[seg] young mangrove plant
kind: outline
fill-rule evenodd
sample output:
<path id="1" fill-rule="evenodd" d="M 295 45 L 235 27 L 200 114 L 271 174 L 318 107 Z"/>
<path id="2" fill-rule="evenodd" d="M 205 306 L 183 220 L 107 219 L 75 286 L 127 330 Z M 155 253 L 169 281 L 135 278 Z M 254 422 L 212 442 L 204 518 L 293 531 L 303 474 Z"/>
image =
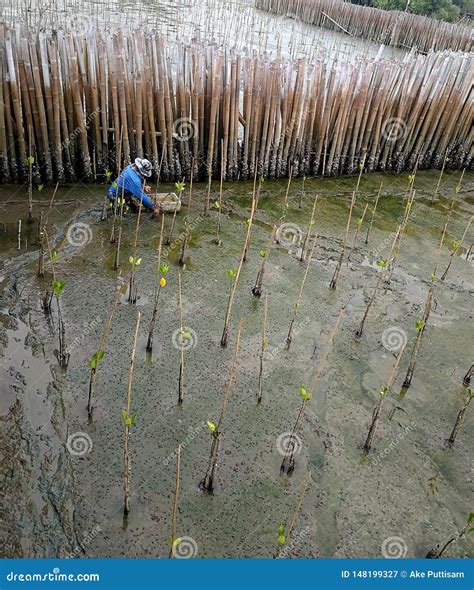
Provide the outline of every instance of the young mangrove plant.
<path id="1" fill-rule="evenodd" d="M 178 273 L 178 283 L 177 298 L 179 321 L 179 349 L 180 353 L 178 387 L 178 403 L 180 406 L 183 402 L 184 396 L 184 354 L 185 342 L 191 335 L 185 331 L 183 320 L 182 292 L 181 283 L 181 273 Z"/>
<path id="2" fill-rule="evenodd" d="M 412 211 L 416 193 L 414 190 L 408 197 L 403 216 L 396 238 L 392 247 L 391 255 L 389 259 L 389 272 L 386 278 L 386 283 L 390 283 L 393 276 L 396 264 L 400 253 L 402 240 Z"/>
<path id="3" fill-rule="evenodd" d="M 184 267 L 185 263 L 186 250 L 189 239 L 189 226 L 190 216 L 192 201 L 193 179 L 194 167 L 194 159 L 193 157 L 192 162 L 189 193 L 187 208 L 187 215 L 183 221 L 184 223 L 184 233 L 183 235 L 181 251 L 178 263 L 179 265 Z"/>
<path id="4" fill-rule="evenodd" d="M 448 445 L 453 445 L 464 423 L 465 417 L 469 406 L 471 402 L 474 397 L 474 392 L 472 389 L 468 389 L 464 405 L 458 413 L 456 420 L 448 441 Z"/>
<path id="5" fill-rule="evenodd" d="M 468 517 L 465 526 L 460 530 L 451 536 L 448 540 L 441 548 L 439 543 L 432 549 L 427 553 L 426 558 L 441 558 L 451 544 L 457 541 L 465 535 L 474 532 L 474 527 L 471 526 L 474 524 L 474 512 L 471 512 Z"/>
<path id="6" fill-rule="evenodd" d="M 376 198 L 374 206 L 371 213 L 371 219 L 367 229 L 367 231 L 365 239 L 365 244 L 369 244 L 369 239 L 372 228 L 376 213 L 379 200 L 381 193 L 383 182 L 381 182 Z"/>
<path id="7" fill-rule="evenodd" d="M 293 306 L 293 314 L 292 318 L 290 322 L 288 333 L 286 339 L 286 345 L 289 350 L 292 340 L 292 336 L 293 326 L 297 316 L 303 291 L 308 274 L 311 264 L 314 251 L 317 241 L 318 236 L 316 236 L 313 242 L 307 261 L 304 273 L 297 295 L 296 300 Z"/>
<path id="8" fill-rule="evenodd" d="M 125 204 L 124 185 L 122 185 L 122 192 L 121 197 L 117 196 L 115 205 L 120 208 L 119 217 L 118 234 L 117 238 L 115 242 L 116 243 L 114 265 L 114 270 L 117 271 L 120 269 L 120 257 L 122 236 L 123 226 L 123 220 L 124 212 L 128 210 L 128 206 Z M 115 232 L 113 238 L 115 241 Z M 112 241 L 112 234 L 111 239 Z"/>
<path id="9" fill-rule="evenodd" d="M 332 345 L 344 313 L 344 309 L 340 308 L 336 322 L 330 334 L 322 357 L 308 389 L 303 385 L 300 386 L 299 394 L 303 401 L 292 430 L 289 437 L 287 447 L 280 468 L 280 475 L 291 475 L 295 467 L 295 461 L 294 456 L 297 444 L 297 432 L 302 419 L 303 419 L 307 404 L 311 399 L 313 394 L 316 390 L 317 385 L 325 367 L 328 358 L 331 351 Z"/>
<path id="10" fill-rule="evenodd" d="M 176 219 L 177 210 L 175 209 L 173 214 L 171 227 L 170 230 L 168 237 L 166 241 L 166 245 L 170 245 L 172 241 L 173 237 Z M 175 188 L 178 193 L 178 197 L 180 201 L 181 200 L 181 196 L 185 188 L 184 177 L 181 182 L 176 182 L 175 184 Z"/>
<path id="11" fill-rule="evenodd" d="M 259 362 L 258 390 L 257 397 L 257 403 L 261 403 L 262 399 L 263 391 L 263 372 L 264 358 L 265 352 L 267 345 L 267 340 L 266 333 L 268 313 L 268 293 L 266 293 L 264 299 L 263 319 L 262 326 L 262 334 L 260 351 Z"/>
<path id="12" fill-rule="evenodd" d="M 121 297 L 126 290 L 126 285 L 121 285 L 117 288 L 115 297 L 105 323 L 104 327 L 100 336 L 98 348 L 94 353 L 89 361 L 90 374 L 88 396 L 87 410 L 89 419 L 92 419 L 93 408 L 92 403 L 95 391 L 95 385 L 100 362 L 105 354 L 105 342 L 109 332 L 115 312 Z"/>
<path id="13" fill-rule="evenodd" d="M 169 541 L 169 559 L 173 558 L 174 554 L 174 549 L 179 539 L 176 538 L 176 521 L 178 501 L 179 497 L 180 479 L 180 466 L 181 444 L 178 444 L 176 451 L 176 464 L 175 487 L 174 498 L 173 502 L 171 520 L 171 533 Z"/>
<path id="14" fill-rule="evenodd" d="M 338 283 L 343 262 L 345 253 L 347 247 L 347 243 L 351 221 L 354 207 L 359 189 L 362 174 L 364 167 L 365 159 L 365 155 L 362 162 L 359 165 L 359 173 L 357 183 L 355 189 L 352 194 L 349 212 L 348 219 L 345 230 L 341 252 L 340 256 L 336 265 L 335 271 L 330 283 L 330 289 L 336 289 Z"/>
<path id="15" fill-rule="evenodd" d="M 137 313 L 129 367 L 128 376 L 126 404 L 125 409 L 122 410 L 122 418 L 124 429 L 124 515 L 127 516 L 130 511 L 130 485 L 131 463 L 131 456 L 129 442 L 130 429 L 136 421 L 137 415 L 131 413 L 131 401 L 133 374 L 137 342 L 140 320 L 140 311 L 137 309 Z"/>
<path id="16" fill-rule="evenodd" d="M 246 235 L 239 263 L 237 270 L 234 275 L 230 276 L 228 275 L 231 280 L 231 284 L 228 302 L 224 321 L 224 325 L 221 340 L 221 346 L 226 347 L 227 345 L 229 324 L 231 319 L 232 308 L 235 294 L 243 264 L 243 260 L 250 236 L 256 205 L 256 195 L 253 194 L 250 216 L 246 223 L 247 228 Z"/>
<path id="17" fill-rule="evenodd" d="M 306 252 L 309 240 L 314 223 L 314 218 L 316 207 L 318 200 L 319 196 L 316 195 L 313 206 L 308 227 L 305 235 L 303 241 L 299 258 L 300 262 L 304 262 L 306 258 Z"/>
<path id="18" fill-rule="evenodd" d="M 264 181 L 263 176 L 259 178 L 258 186 L 256 191 L 256 195 L 255 200 L 256 200 L 255 207 L 256 211 L 258 208 L 258 204 L 261 188 L 263 185 Z M 251 239 L 252 229 L 251 227 L 251 229 L 245 251 L 244 253 L 243 262 L 247 261 L 248 252 Z M 254 194 L 255 192 L 255 185 L 256 177 L 255 175 L 254 188 Z"/>
<path id="19" fill-rule="evenodd" d="M 284 547 L 290 538 L 295 525 L 298 519 L 307 489 L 311 480 L 311 471 L 309 471 L 304 481 L 297 499 L 295 509 L 288 525 L 284 522 L 280 523 L 278 528 L 277 543 L 277 550 L 274 557 L 277 558 L 282 557 L 286 551 Z M 288 555 L 284 555 L 284 557 L 288 557 Z"/>
<path id="20" fill-rule="evenodd" d="M 351 248 L 351 252 L 349 254 L 348 259 L 350 259 L 351 255 L 355 248 L 356 247 L 359 234 L 364 221 L 365 217 L 368 207 L 368 203 L 366 203 L 361 217 L 357 219 L 356 230 L 355 228 L 353 243 Z"/>
<path id="21" fill-rule="evenodd" d="M 469 386 L 471 382 L 471 379 L 474 375 L 474 365 L 473 363 L 463 378 L 463 383 L 465 386 Z"/>
<path id="22" fill-rule="evenodd" d="M 161 289 L 167 285 L 166 275 L 169 269 L 168 265 L 161 263 L 162 240 L 164 227 L 164 215 L 161 215 L 161 221 L 158 251 L 157 271 L 155 277 L 154 300 L 152 314 L 149 327 L 146 349 L 148 353 L 152 352 L 154 336 L 154 333 L 156 322 L 158 306 Z"/>
<path id="23" fill-rule="evenodd" d="M 279 244 L 281 243 L 281 226 L 285 219 L 289 208 L 288 197 L 292 179 L 292 167 L 290 167 L 288 181 L 285 194 L 283 207 L 281 216 L 278 220 L 278 230 L 276 233 L 276 243 Z"/>
<path id="24" fill-rule="evenodd" d="M 474 215 L 470 217 L 470 218 L 467 224 L 460 240 L 454 240 L 451 245 L 450 255 L 448 264 L 439 281 L 444 281 L 451 267 L 454 258 L 457 254 L 461 248 L 470 226 L 474 218 Z"/>
<path id="25" fill-rule="evenodd" d="M 266 250 L 260 250 L 259 253 L 262 259 L 261 266 L 257 274 L 256 281 L 254 286 L 251 290 L 252 294 L 256 297 L 261 297 L 265 267 L 271 248 L 276 230 L 276 226 L 273 226 L 269 238 Z"/>
<path id="26" fill-rule="evenodd" d="M 222 400 L 219 418 L 217 422 L 207 421 L 207 425 L 211 434 L 211 446 L 209 460 L 207 470 L 204 478 L 199 485 L 201 489 L 209 493 L 213 493 L 218 458 L 220 445 L 223 433 L 223 422 L 229 397 L 232 390 L 236 374 L 238 357 L 240 345 L 240 339 L 243 322 L 243 318 L 240 318 L 237 333 L 231 368 L 230 371 Z"/>
<path id="27" fill-rule="evenodd" d="M 104 198 L 101 216 L 101 221 L 107 221 L 107 213 L 110 205 L 107 193 Z M 116 205 L 112 208 L 114 208 L 114 214 L 111 232 L 111 236 L 110 240 L 112 244 L 115 240 L 113 239 L 115 222 L 116 212 Z M 109 184 L 112 173 L 108 168 L 105 171 L 106 183 Z"/>
<path id="28" fill-rule="evenodd" d="M 403 345 L 398 354 L 393 368 L 389 378 L 387 384 L 382 386 L 379 393 L 379 400 L 372 413 L 372 420 L 364 446 L 364 450 L 367 454 L 372 446 L 377 428 L 383 409 L 386 397 L 388 395 L 396 377 L 400 361 L 405 347 Z"/>
<path id="29" fill-rule="evenodd" d="M 135 275 L 137 270 L 141 263 L 142 259 L 137 256 L 138 238 L 139 229 L 142 207 L 142 200 L 140 200 L 136 223 L 134 240 L 133 249 L 133 254 L 129 258 L 129 262 L 131 265 L 131 269 L 129 285 L 129 291 L 128 302 L 135 305 L 138 297 L 138 292 Z"/>
<path id="30" fill-rule="evenodd" d="M 370 310 L 373 304 L 389 262 L 390 261 L 386 259 L 376 262 L 380 269 L 378 273 L 377 281 L 373 291 L 367 303 L 363 317 L 359 326 L 355 333 L 356 337 L 361 337 L 363 332 L 364 326 Z"/>

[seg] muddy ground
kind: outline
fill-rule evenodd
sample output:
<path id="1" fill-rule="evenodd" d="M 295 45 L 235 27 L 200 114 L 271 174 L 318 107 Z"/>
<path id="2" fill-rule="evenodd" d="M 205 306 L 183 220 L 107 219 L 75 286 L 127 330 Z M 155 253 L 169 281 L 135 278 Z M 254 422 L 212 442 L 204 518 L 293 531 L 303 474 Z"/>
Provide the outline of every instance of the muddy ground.
<path id="1" fill-rule="evenodd" d="M 473 415 L 471 411 L 453 449 L 444 445 L 466 393 L 459 380 L 473 362 L 472 318 L 474 283 L 473 265 L 465 249 L 455 258 L 446 281 L 437 287 L 434 307 L 424 337 L 412 386 L 404 396 L 399 395 L 432 273 L 441 232 L 452 201 L 454 206 L 440 260 L 440 271 L 448 264 L 450 243 L 461 236 L 474 207 L 473 175 L 465 175 L 462 191 L 455 193 L 460 174 L 446 174 L 436 200 L 431 199 L 438 175 L 421 171 L 416 178 L 417 199 L 391 282 L 384 285 L 367 320 L 361 340 L 353 337 L 376 280 L 376 261 L 387 257 L 394 232 L 402 217 L 406 175 L 364 175 L 350 231 L 350 243 L 366 202 L 372 207 L 379 184 L 385 182 L 369 244 L 364 244 L 368 216 L 335 292 L 328 288 L 340 252 L 354 178 L 309 180 L 300 210 L 301 179 L 292 183 L 290 205 L 285 221 L 305 233 L 315 194 L 320 194 L 315 227 L 320 235 L 301 302 L 290 350 L 285 349 L 285 339 L 304 266 L 297 260 L 298 248 L 291 243 L 273 244 L 263 284 L 269 295 L 268 345 L 262 405 L 256 405 L 258 362 L 263 303 L 250 294 L 273 223 L 281 216 L 286 184 L 267 181 L 263 187 L 248 259 L 241 273 L 227 350 L 219 346 L 228 290 L 227 269 L 238 265 L 251 198 L 251 183 L 224 185 L 221 246 L 214 243 L 217 212 L 204 217 L 205 186 L 195 186 L 190 216 L 193 230 L 182 277 L 185 324 L 193 335 L 185 355 L 184 405 L 177 406 L 179 352 L 172 342 L 178 323 L 176 296 L 180 240 L 168 251 L 168 283 L 161 294 L 153 355 L 146 355 L 145 347 L 154 289 L 159 223 L 143 214 L 139 235 L 138 307 L 122 299 L 115 315 L 98 375 L 93 421 L 87 421 L 88 362 L 95 350 L 114 297 L 117 275 L 113 270 L 114 246 L 109 241 L 112 220 L 100 221 L 104 186 L 61 187 L 49 216 L 49 235 L 59 253 L 55 274 L 66 282 L 61 302 L 72 359 L 66 371 L 57 366 L 56 308 L 46 316 L 40 302 L 52 275 L 48 264 L 45 279 L 37 279 L 37 224 L 26 224 L 27 187 L 0 186 L 0 340 L 3 524 L 0 554 L 11 557 L 167 557 L 177 443 L 183 443 L 177 533 L 194 556 L 201 557 L 271 557 L 275 553 L 278 524 L 291 518 L 302 483 L 311 470 L 311 480 L 287 554 L 291 557 L 380 557 L 389 551 L 420 558 L 438 542 L 443 542 L 464 525 L 471 508 Z M 341 305 L 347 308 L 323 377 L 315 391 L 299 433 L 300 450 L 292 478 L 280 477 L 279 435 L 290 432 L 300 406 L 299 386 L 309 384 Z M 206 420 L 217 420 L 240 316 L 244 318 L 238 373 L 225 418 L 215 494 L 208 497 L 198 489 L 206 468 L 211 440 Z M 129 520 L 123 522 L 123 467 L 121 410 L 124 406 L 133 329 L 137 307 L 142 314 L 133 384 L 132 411 L 138 415 L 132 430 L 132 496 Z M 389 396 L 372 453 L 366 458 L 362 449 L 380 386 L 386 382 L 396 357 L 386 340 L 388 331 L 408 340 L 398 377 Z M 128 280 L 136 216 L 130 213 L 124 219 L 121 277 Z M 472 541 L 463 538 L 449 548 L 446 557 L 473 557 Z M 35 194 L 34 219 L 47 212 L 52 189 Z M 79 223 L 83 233 L 68 241 L 67 229 Z M 23 219 L 21 249 L 17 250 L 17 219 Z M 182 230 L 186 208 L 177 216 L 176 237 Z M 86 448 L 70 446 L 80 432 Z M 471 229 L 463 244 L 468 247 L 474 236 Z M 211 202 L 219 196 L 214 185 Z"/>

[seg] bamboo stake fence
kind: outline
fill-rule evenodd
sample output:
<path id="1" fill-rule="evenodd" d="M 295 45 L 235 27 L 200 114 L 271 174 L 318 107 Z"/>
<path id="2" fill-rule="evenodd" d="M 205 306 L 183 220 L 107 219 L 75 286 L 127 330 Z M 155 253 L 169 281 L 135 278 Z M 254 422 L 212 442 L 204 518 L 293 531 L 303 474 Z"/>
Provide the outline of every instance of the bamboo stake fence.
<path id="1" fill-rule="evenodd" d="M 298 19 L 306 23 L 360 37 L 384 44 L 402 48 L 415 48 L 421 52 L 438 51 L 448 49 L 459 51 L 471 51 L 474 46 L 473 30 L 471 24 L 455 24 L 406 12 L 390 11 L 354 4 L 340 0 L 255 0 L 256 8 Z"/>
<path id="2" fill-rule="evenodd" d="M 273 178 L 288 176 L 291 167 L 292 176 L 336 175 L 354 172 L 365 158 L 366 171 L 412 169 L 417 159 L 420 167 L 441 167 L 447 154 L 449 168 L 469 168 L 472 160 L 472 80 L 474 76 L 473 54 L 448 51 L 425 56 L 411 52 L 403 62 L 361 57 L 356 64 L 336 60 L 326 61 L 289 60 L 263 53 L 228 50 L 198 41 L 167 44 L 160 34 L 142 29 L 107 33 L 92 29 L 70 29 L 47 33 L 0 25 L 0 182 L 16 182 L 28 178 L 27 156 L 34 156 L 33 173 L 35 182 L 103 180 L 106 169 L 113 170 L 137 157 L 148 157 L 163 181 L 189 178 L 194 161 L 194 181 L 220 177 L 222 167 L 224 180 L 252 178 L 256 175 Z"/>

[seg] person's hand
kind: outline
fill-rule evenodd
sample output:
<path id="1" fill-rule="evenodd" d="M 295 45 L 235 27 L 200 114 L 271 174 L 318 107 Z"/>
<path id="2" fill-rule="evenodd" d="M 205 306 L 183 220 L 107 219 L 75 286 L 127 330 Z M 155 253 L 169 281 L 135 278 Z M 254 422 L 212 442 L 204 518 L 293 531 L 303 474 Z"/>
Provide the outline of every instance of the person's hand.
<path id="1" fill-rule="evenodd" d="M 152 214 L 152 218 L 156 218 L 160 216 L 161 211 L 159 207 L 155 207 L 153 210 Z"/>
<path id="2" fill-rule="evenodd" d="M 147 195 L 148 194 L 151 192 L 151 187 L 147 185 L 144 187 L 144 191 Z"/>

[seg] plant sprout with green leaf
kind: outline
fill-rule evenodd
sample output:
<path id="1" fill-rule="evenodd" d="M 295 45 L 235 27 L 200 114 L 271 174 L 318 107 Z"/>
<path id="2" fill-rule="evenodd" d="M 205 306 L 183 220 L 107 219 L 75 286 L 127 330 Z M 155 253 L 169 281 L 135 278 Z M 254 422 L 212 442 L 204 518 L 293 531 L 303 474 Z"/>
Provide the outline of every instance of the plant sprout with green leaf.
<path id="1" fill-rule="evenodd" d="M 463 528 L 450 537 L 446 543 L 442 547 L 438 544 L 432 549 L 427 553 L 426 558 L 441 558 L 451 544 L 457 541 L 465 535 L 474 533 L 474 527 L 472 526 L 474 523 L 474 512 L 470 512 L 467 519 L 466 523 Z"/>
<path id="2" fill-rule="evenodd" d="M 285 521 L 279 524 L 277 535 L 277 551 L 274 557 L 277 558 L 282 556 L 283 553 L 288 551 L 284 548 L 291 536 L 293 530 L 297 522 L 309 484 L 311 480 L 311 471 L 309 471 L 304 481 L 297 499 L 296 505 L 289 523 L 288 526 Z M 283 557 L 289 557 L 286 553 Z M 288 549 L 289 545 L 287 545 Z"/>
<path id="3" fill-rule="evenodd" d="M 234 385 L 235 377 L 237 369 L 237 364 L 239 352 L 241 332 L 243 323 L 243 318 L 241 318 L 238 326 L 234 351 L 233 356 L 232 363 L 222 399 L 221 407 L 218 421 L 216 423 L 212 421 L 207 421 L 207 426 L 211 434 L 212 440 L 208 465 L 204 479 L 200 482 L 200 488 L 209 493 L 213 493 L 214 487 L 214 482 L 223 427 L 223 423 L 229 397 Z"/>
<path id="4" fill-rule="evenodd" d="M 465 401 L 463 406 L 458 413 L 456 420 L 448 440 L 449 445 L 453 445 L 464 423 L 466 414 L 469 406 L 471 402 L 474 397 L 474 392 L 472 389 L 468 389 Z"/>
<path id="5" fill-rule="evenodd" d="M 257 275 L 255 284 L 251 291 L 254 296 L 260 298 L 262 294 L 262 290 L 265 268 L 270 252 L 276 230 L 276 226 L 274 225 L 270 233 L 268 242 L 266 250 L 260 250 L 259 254 L 262 259 L 261 266 L 259 270 Z"/>
<path id="6" fill-rule="evenodd" d="M 162 241 L 164 228 L 164 215 L 161 215 L 161 221 L 160 234 L 159 238 L 158 253 L 157 272 L 155 275 L 154 298 L 153 308 L 149 328 L 146 349 L 148 353 L 152 352 L 155 328 L 158 308 L 158 304 L 161 291 L 167 284 L 166 278 L 169 268 L 167 264 L 161 262 Z"/>
<path id="7" fill-rule="evenodd" d="M 344 309 L 340 308 L 335 324 L 330 334 L 322 357 L 309 387 L 309 388 L 302 384 L 299 390 L 299 394 L 303 401 L 296 420 L 290 435 L 287 447 L 280 468 L 280 475 L 286 474 L 290 476 L 295 467 L 294 453 L 296 448 L 296 437 L 299 424 L 303 417 L 307 405 L 315 392 L 320 378 L 326 365 L 327 360 L 331 351 L 332 345 L 344 313 Z"/>
<path id="8" fill-rule="evenodd" d="M 170 245 L 172 241 L 173 237 L 176 219 L 177 209 L 175 208 L 173 215 L 172 222 L 170 230 L 170 232 L 166 241 L 166 245 Z M 178 198 L 180 202 L 181 200 L 183 191 L 185 190 L 185 184 L 184 179 L 180 182 L 176 182 L 175 184 L 175 188 L 178 194 Z"/>
<path id="9" fill-rule="evenodd" d="M 440 279 L 442 281 L 444 281 L 451 267 L 454 258 L 458 253 L 463 243 L 472 222 L 474 218 L 474 215 L 470 217 L 470 218 L 466 226 L 462 236 L 459 240 L 453 240 L 451 247 L 450 256 L 448 264 L 445 270 Z"/>

